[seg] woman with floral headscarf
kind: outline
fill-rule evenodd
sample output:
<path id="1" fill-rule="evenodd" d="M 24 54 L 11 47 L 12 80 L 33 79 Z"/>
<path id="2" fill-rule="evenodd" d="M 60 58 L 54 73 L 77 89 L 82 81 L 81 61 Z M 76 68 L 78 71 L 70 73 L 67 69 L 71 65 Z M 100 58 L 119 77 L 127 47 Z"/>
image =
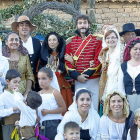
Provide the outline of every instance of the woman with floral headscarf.
<path id="1" fill-rule="evenodd" d="M 128 44 L 127 45 L 128 50 L 125 52 L 124 56 L 124 60 L 126 60 L 126 62 L 122 63 L 121 68 L 119 70 L 118 85 L 119 91 L 126 95 L 130 105 L 130 109 L 133 111 L 134 111 L 138 108 L 140 108 L 140 38 L 136 38 L 131 40 L 130 40 Z"/>
<path id="2" fill-rule="evenodd" d="M 68 110 L 69 110 L 64 116 L 62 120 L 57 129 L 57 133 L 58 133 L 55 138 L 55 140 L 64 140 L 63 134 L 64 132 L 64 125 L 68 122 L 73 121 L 71 122 L 76 122 L 80 127 L 80 139 L 87 140 L 96 140 L 97 133 L 99 124 L 99 120 L 100 120 L 99 116 L 96 111 L 95 111 L 93 106 L 91 94 L 87 89 L 83 88 L 79 89 L 78 89 L 75 94 L 73 103 L 72 104 L 69 108 Z"/>
<path id="3" fill-rule="evenodd" d="M 118 88 L 118 71 L 121 64 L 120 53 L 120 46 L 121 46 L 119 33 L 118 32 L 115 26 L 111 25 L 106 27 L 105 32 L 103 38 L 102 46 L 103 48 L 100 53 L 99 55 L 99 59 L 102 64 L 102 70 L 101 77 L 99 83 L 99 95 L 101 103 L 100 108 L 100 115 L 102 115 L 102 106 L 106 96 L 112 91 L 117 90 Z"/>
<path id="4" fill-rule="evenodd" d="M 133 112 L 129 110 L 129 105 L 125 96 L 122 94 L 118 92 L 115 91 L 110 94 L 108 94 L 105 100 L 104 104 L 103 113 L 104 115 L 101 117 L 100 122 L 98 133 L 98 137 L 97 140 L 126 140 L 128 131 L 130 127 L 134 124 L 134 114 Z"/>

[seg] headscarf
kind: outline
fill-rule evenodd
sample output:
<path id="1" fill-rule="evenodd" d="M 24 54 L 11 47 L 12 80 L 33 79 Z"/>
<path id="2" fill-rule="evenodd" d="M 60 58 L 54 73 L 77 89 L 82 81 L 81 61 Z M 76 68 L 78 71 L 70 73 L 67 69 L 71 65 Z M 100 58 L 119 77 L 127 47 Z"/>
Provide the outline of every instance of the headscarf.
<path id="1" fill-rule="evenodd" d="M 117 85 L 119 84 L 117 84 L 118 80 L 118 74 L 119 68 L 121 64 L 120 53 L 121 53 L 120 50 L 121 45 L 120 38 L 119 34 L 115 26 L 108 26 L 107 28 L 106 26 L 105 32 L 103 37 L 103 41 L 102 45 L 104 50 L 107 46 L 107 45 L 105 41 L 105 36 L 108 31 L 111 30 L 115 31 L 115 32 L 117 35 L 118 40 L 115 48 L 114 49 L 114 50 L 109 59 L 109 64 L 107 72 L 108 80 L 107 78 L 107 83 L 105 84 L 107 84 L 106 88 L 107 86 L 106 91 L 106 95 L 110 93 L 111 91 L 116 90 L 118 89 Z"/>
<path id="2" fill-rule="evenodd" d="M 119 94 L 119 95 L 123 100 L 123 115 L 127 118 L 129 115 L 129 105 L 125 96 L 119 92 L 118 91 L 114 91 L 109 94 L 107 96 L 104 103 L 103 113 L 104 115 L 108 115 L 109 114 L 110 106 L 110 99 L 112 94 L 115 93 Z"/>
<path id="3" fill-rule="evenodd" d="M 126 46 L 123 57 L 123 62 L 128 61 L 131 59 L 130 54 L 130 49 L 136 45 L 138 43 L 140 43 L 140 38 L 138 37 L 131 39 Z"/>
<path id="4" fill-rule="evenodd" d="M 89 127 L 89 132 L 92 138 L 96 139 L 97 134 L 98 130 L 98 127 L 100 118 L 98 114 L 94 109 L 92 101 L 91 104 L 91 108 L 89 109 L 88 118 L 87 116 L 88 122 L 88 124 L 87 124 Z M 76 100 L 76 96 L 78 92 L 79 91 L 83 89 L 89 90 L 85 88 L 79 88 L 81 89 L 77 89 L 75 93 L 74 100 L 72 104 L 68 109 L 69 111 L 73 111 L 73 115 L 74 113 L 73 117 L 76 116 L 80 116 L 78 112 Z M 80 121 L 82 119 L 77 118 L 78 123 L 77 121 L 77 123 L 80 124 L 79 120 Z M 91 100 L 92 98 L 92 93 L 91 95 Z"/>

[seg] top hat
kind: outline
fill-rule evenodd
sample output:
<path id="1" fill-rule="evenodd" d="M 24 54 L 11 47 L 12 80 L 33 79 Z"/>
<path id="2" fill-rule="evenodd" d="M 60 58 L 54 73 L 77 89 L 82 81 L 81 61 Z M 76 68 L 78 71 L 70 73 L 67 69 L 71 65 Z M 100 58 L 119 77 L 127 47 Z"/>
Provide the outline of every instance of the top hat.
<path id="1" fill-rule="evenodd" d="M 17 29 L 18 24 L 24 21 L 26 21 L 30 23 L 31 33 L 35 28 L 36 26 L 31 23 L 29 17 L 28 17 L 24 15 L 23 15 L 19 17 L 17 21 L 18 22 L 13 22 L 11 25 L 11 27 L 13 31 L 18 33 L 19 31 Z"/>
<path id="2" fill-rule="evenodd" d="M 135 29 L 135 25 L 132 23 L 128 23 L 124 24 L 122 28 L 124 30 L 118 34 L 120 34 L 120 36 L 121 36 L 125 34 L 127 32 L 135 32 L 136 34 L 136 36 L 140 36 L 140 29 Z"/>

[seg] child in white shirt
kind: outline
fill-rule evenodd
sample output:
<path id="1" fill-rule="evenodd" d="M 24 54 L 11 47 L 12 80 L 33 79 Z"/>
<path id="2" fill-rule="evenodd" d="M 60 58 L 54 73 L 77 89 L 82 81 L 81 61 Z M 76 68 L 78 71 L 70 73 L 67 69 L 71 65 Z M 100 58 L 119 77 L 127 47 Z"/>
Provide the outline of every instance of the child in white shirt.
<path id="1" fill-rule="evenodd" d="M 20 100 L 20 96 L 16 92 L 14 93 L 15 97 L 15 103 L 18 107 L 21 112 L 20 114 L 20 118 L 19 123 L 18 121 L 19 127 L 20 137 L 25 140 L 36 140 L 35 135 L 34 128 L 36 121 L 37 117 L 36 110 L 42 103 L 42 99 L 40 95 L 36 92 L 34 91 L 30 91 L 27 95 L 26 101 L 25 103 L 21 101 Z"/>
<path id="2" fill-rule="evenodd" d="M 134 120 L 135 124 L 129 129 L 127 137 L 127 140 L 140 140 L 140 108 L 138 108 L 135 112 L 135 119 Z"/>
<path id="3" fill-rule="evenodd" d="M 0 118 L 4 119 L 3 120 L 3 140 L 11 140 L 11 134 L 13 131 L 15 127 L 14 125 L 16 120 L 19 120 L 20 116 L 18 106 L 15 104 L 14 99 L 13 89 L 16 88 L 18 88 L 21 80 L 21 76 L 19 72 L 14 69 L 10 69 L 12 70 L 8 70 L 6 76 L 6 80 L 8 87 L 7 91 L 6 89 L 1 95 L 0 93 Z M 20 100 L 24 101 L 23 100 L 23 97 L 21 93 L 17 93 L 18 95 L 19 97 L 20 95 Z"/>
<path id="4" fill-rule="evenodd" d="M 40 91 L 39 92 L 39 93 L 42 98 L 42 103 L 40 107 L 38 109 L 38 115 L 40 119 L 40 132 L 39 130 L 40 135 L 42 135 L 51 140 L 54 140 L 55 136 L 57 133 L 57 127 L 62 119 L 62 113 L 66 110 L 66 106 L 64 100 L 62 96 L 58 90 L 51 86 L 51 83 L 53 79 L 53 73 L 51 69 L 49 68 L 44 67 L 40 69 L 38 73 L 38 78 L 39 84 L 42 90 Z M 41 140 L 40 138 L 39 140 Z M 56 86 L 57 88 L 57 85 Z"/>

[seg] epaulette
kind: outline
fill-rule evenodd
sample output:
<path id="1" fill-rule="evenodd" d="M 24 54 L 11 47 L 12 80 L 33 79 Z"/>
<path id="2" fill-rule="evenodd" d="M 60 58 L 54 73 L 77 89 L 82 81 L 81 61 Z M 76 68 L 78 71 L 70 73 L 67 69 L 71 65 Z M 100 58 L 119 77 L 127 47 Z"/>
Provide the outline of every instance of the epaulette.
<path id="1" fill-rule="evenodd" d="M 97 36 L 96 39 L 98 40 L 102 40 L 103 36 L 102 34 L 93 34 L 93 36 Z"/>
<path id="2" fill-rule="evenodd" d="M 71 36 L 73 37 L 69 37 L 66 41 L 66 45 L 70 43 L 71 43 L 72 39 L 76 36 Z"/>

